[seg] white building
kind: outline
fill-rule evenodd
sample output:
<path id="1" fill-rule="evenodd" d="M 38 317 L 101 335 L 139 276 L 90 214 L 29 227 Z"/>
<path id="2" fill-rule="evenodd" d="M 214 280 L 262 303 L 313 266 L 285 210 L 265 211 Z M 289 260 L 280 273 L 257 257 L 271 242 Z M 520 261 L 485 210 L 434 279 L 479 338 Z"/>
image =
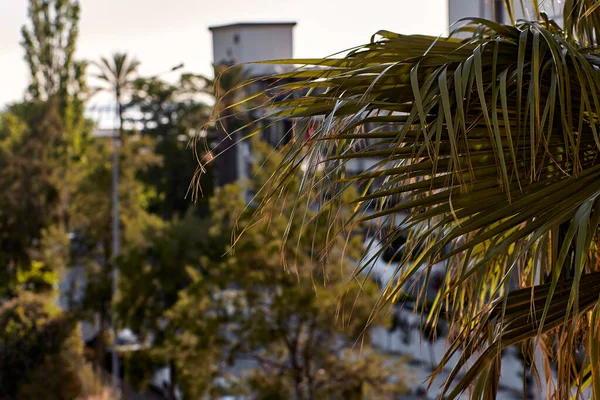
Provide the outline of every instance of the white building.
<path id="1" fill-rule="evenodd" d="M 245 22 L 209 27 L 213 40 L 213 57 L 214 63 L 228 65 L 249 63 L 266 60 L 288 59 L 293 57 L 293 29 L 296 24 L 295 22 L 269 22 L 251 23 Z M 281 70 L 278 66 L 253 64 L 244 66 L 251 76 L 261 76 L 270 75 Z"/>
<path id="2" fill-rule="evenodd" d="M 506 9 L 504 5 L 504 0 L 448 0 L 448 24 L 453 28 L 452 24 L 465 17 L 478 17 L 490 20 L 496 20 L 505 24 L 509 24 L 510 20 Z M 541 2 L 540 7 L 551 18 L 561 21 L 560 13 L 562 6 L 558 0 L 549 0 Z M 515 14 L 515 20 L 522 19 L 530 20 L 535 18 L 529 1 L 525 0 L 524 4 L 528 5 L 525 10 L 522 9 L 519 0 L 514 0 Z M 494 14 L 498 14 L 497 19 Z"/>
<path id="3" fill-rule="evenodd" d="M 293 58 L 293 30 L 296 22 L 267 22 L 253 23 L 245 22 L 208 27 L 212 34 L 214 64 L 231 65 L 242 64 L 247 78 L 268 76 L 285 71 L 284 66 L 269 64 L 252 64 L 253 62 L 269 60 L 288 59 Z M 218 169 L 217 184 L 222 185 L 248 178 L 251 164 L 251 150 L 247 141 L 242 141 L 239 133 L 230 136 L 231 140 L 222 132 L 220 149 L 228 148 L 235 142 L 240 142 L 226 151 L 217 160 Z M 275 146 L 282 143 L 286 134 L 291 128 L 291 121 L 278 121 L 266 129 L 262 134 L 263 138 Z M 253 84 L 251 90 L 263 90 L 266 82 Z"/>

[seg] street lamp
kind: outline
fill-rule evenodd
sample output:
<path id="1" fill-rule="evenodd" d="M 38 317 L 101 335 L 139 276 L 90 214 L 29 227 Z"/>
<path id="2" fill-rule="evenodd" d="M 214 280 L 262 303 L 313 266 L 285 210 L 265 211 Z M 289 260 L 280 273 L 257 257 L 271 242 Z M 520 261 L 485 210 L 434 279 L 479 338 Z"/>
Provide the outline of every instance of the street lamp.
<path id="1" fill-rule="evenodd" d="M 112 257 L 113 261 L 112 276 L 112 291 L 113 307 L 118 287 L 118 283 L 119 275 L 117 259 L 119 254 L 120 239 L 119 206 L 119 195 L 118 191 L 119 181 L 119 158 L 118 153 L 122 130 L 120 115 L 121 111 L 120 99 L 116 96 L 116 122 L 113 126 L 113 158 L 112 191 L 113 214 L 112 223 Z M 116 313 L 113 309 L 112 316 L 112 331 L 113 337 L 112 360 L 112 382 L 115 390 L 119 390 L 119 358 L 117 348 L 117 344 L 118 332 L 116 328 Z M 163 74 L 175 71 L 184 67 L 183 62 L 173 67 L 168 70 L 151 77 L 151 79 L 157 78 Z"/>

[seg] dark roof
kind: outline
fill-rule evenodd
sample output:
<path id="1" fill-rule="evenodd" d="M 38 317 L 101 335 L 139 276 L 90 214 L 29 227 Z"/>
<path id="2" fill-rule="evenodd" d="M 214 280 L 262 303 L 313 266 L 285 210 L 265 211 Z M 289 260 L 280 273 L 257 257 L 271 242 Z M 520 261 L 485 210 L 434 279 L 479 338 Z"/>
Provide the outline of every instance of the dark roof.
<path id="1" fill-rule="evenodd" d="M 277 26 L 290 26 L 292 27 L 296 25 L 296 22 L 244 22 L 240 23 L 234 23 L 221 25 L 211 26 L 208 29 L 212 31 L 214 30 L 226 28 L 246 27 Z"/>

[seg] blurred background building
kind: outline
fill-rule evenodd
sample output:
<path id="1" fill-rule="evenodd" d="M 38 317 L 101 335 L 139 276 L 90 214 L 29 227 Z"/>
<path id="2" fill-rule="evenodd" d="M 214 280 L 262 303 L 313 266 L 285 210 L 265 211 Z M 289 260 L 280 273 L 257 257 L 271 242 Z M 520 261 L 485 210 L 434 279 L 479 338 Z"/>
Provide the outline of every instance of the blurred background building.
<path id="1" fill-rule="evenodd" d="M 244 22 L 208 27 L 212 34 L 213 54 L 215 73 L 217 80 L 219 72 L 223 74 L 229 73 L 229 85 L 223 90 L 236 89 L 235 85 L 249 79 L 274 75 L 285 71 L 281 65 L 265 64 L 252 64 L 253 62 L 267 60 L 288 59 L 293 57 L 293 32 L 296 22 Z M 223 126 L 217 126 L 219 144 L 217 151 L 228 150 L 216 159 L 218 174 L 216 180 L 219 186 L 248 178 L 251 164 L 250 142 L 242 141 L 239 145 L 231 146 L 241 140 L 241 132 L 236 132 L 244 123 L 244 115 L 235 115 L 235 106 L 230 110 L 224 110 L 228 115 Z M 265 128 L 261 134 L 262 138 L 276 147 L 285 142 L 286 133 L 292 129 L 291 121 L 264 121 Z M 251 94 L 264 90 L 269 81 L 262 80 L 235 92 L 238 97 L 243 97 L 240 93 Z M 234 67 L 230 70 L 222 69 L 218 66 Z M 236 71 L 234 66 L 240 64 L 242 69 Z"/>
<path id="2" fill-rule="evenodd" d="M 460 19 L 468 17 L 478 17 L 496 21 L 507 24 L 511 22 L 503 0 L 448 0 L 448 25 L 450 26 Z M 549 17 L 558 21 L 562 19 L 559 14 L 561 9 L 559 0 L 540 1 L 540 6 L 541 10 L 547 13 Z M 515 20 L 522 19 L 531 20 L 533 15 L 530 2 L 525 2 L 525 10 L 521 9 L 520 1 L 513 1 L 515 9 Z"/>
<path id="3" fill-rule="evenodd" d="M 208 27 L 212 34 L 213 52 L 213 59 L 215 64 L 232 65 L 242 63 L 249 63 L 266 60 L 288 59 L 293 57 L 293 32 L 296 22 L 242 22 Z M 282 71 L 280 66 L 253 64 L 244 67 L 248 74 L 253 77 L 270 75 Z"/>

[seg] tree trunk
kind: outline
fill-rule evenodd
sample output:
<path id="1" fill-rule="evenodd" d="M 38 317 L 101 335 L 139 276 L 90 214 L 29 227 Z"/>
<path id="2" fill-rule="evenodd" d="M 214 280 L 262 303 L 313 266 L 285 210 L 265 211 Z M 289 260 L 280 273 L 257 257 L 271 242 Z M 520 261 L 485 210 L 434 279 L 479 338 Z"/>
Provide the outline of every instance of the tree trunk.
<path id="1" fill-rule="evenodd" d="M 105 321 L 106 319 L 103 310 L 100 310 L 99 315 L 99 324 L 98 331 L 96 335 L 96 361 L 99 372 L 103 370 L 105 366 L 104 364 L 105 352 L 104 338 L 105 334 L 104 333 L 106 328 L 105 325 Z"/>
<path id="2" fill-rule="evenodd" d="M 302 372 L 300 371 L 296 371 L 295 376 L 295 383 L 294 387 L 295 393 L 295 399 L 298 400 L 303 400 L 302 387 Z"/>
<path id="3" fill-rule="evenodd" d="M 171 359 L 169 363 L 169 400 L 176 400 L 176 393 L 175 389 L 176 385 L 176 367 L 175 363 L 173 359 Z"/>
<path id="4" fill-rule="evenodd" d="M 115 90 L 116 101 L 117 113 L 119 121 L 119 134 L 121 135 L 123 132 L 123 111 L 121 101 L 121 88 L 119 83 L 117 83 Z"/>
<path id="5" fill-rule="evenodd" d="M 297 358 L 298 356 L 298 339 L 297 337 L 291 342 L 286 339 L 286 344 L 288 348 L 289 354 L 290 359 L 294 377 L 294 382 L 295 400 L 303 400 L 304 398 L 302 390 L 303 378 L 303 368 L 299 363 Z"/>

